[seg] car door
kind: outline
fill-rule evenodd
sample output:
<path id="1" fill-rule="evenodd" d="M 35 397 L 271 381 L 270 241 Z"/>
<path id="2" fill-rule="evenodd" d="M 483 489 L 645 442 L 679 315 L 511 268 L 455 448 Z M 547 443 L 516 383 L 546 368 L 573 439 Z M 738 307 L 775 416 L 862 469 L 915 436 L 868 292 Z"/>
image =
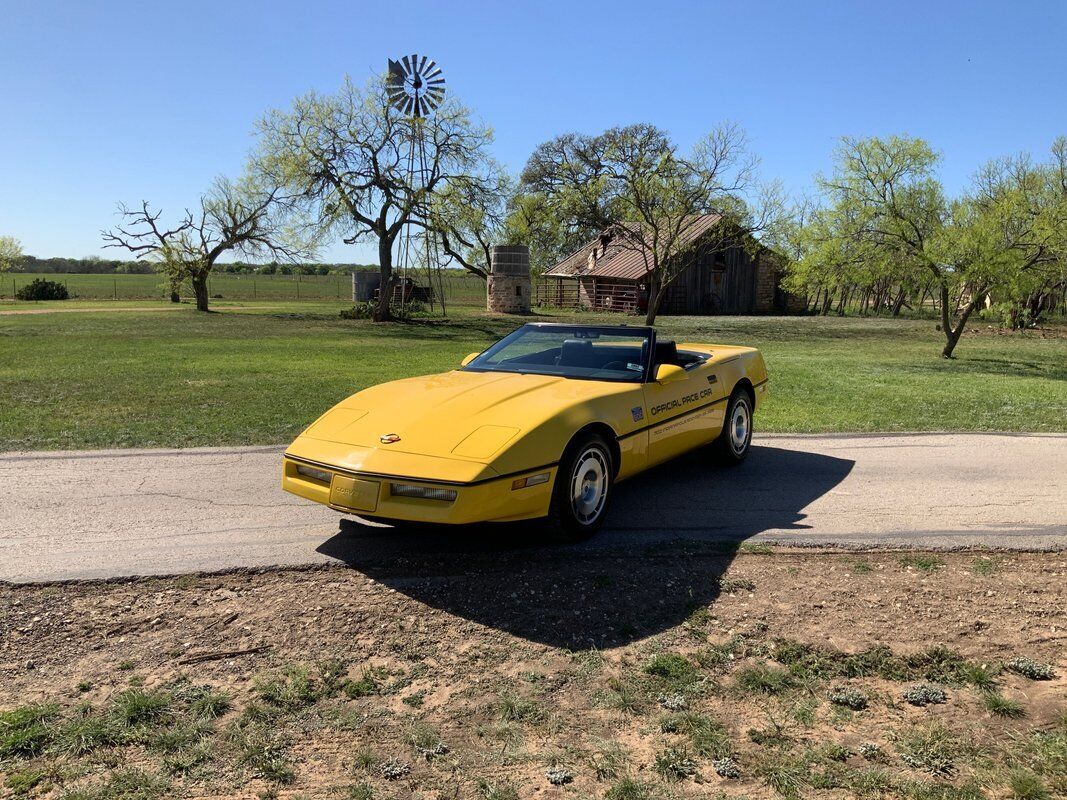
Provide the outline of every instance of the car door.
<path id="1" fill-rule="evenodd" d="M 721 430 L 725 408 L 722 383 L 707 362 L 686 367 L 682 376 L 675 375 L 673 380 L 661 382 L 654 380 L 644 385 L 649 435 L 648 443 L 649 465 L 660 463 L 713 440 Z M 658 366 L 653 368 L 654 379 Z"/>

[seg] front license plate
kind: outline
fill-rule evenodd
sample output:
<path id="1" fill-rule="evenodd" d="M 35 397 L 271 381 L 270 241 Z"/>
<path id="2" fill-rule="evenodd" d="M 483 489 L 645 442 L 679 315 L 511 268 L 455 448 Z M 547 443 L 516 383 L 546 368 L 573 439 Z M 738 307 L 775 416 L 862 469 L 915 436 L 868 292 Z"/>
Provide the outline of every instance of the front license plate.
<path id="1" fill-rule="evenodd" d="M 379 482 L 353 478 L 335 474 L 331 482 L 330 499 L 330 504 L 360 511 L 371 512 L 376 510 L 377 502 L 380 486 Z"/>

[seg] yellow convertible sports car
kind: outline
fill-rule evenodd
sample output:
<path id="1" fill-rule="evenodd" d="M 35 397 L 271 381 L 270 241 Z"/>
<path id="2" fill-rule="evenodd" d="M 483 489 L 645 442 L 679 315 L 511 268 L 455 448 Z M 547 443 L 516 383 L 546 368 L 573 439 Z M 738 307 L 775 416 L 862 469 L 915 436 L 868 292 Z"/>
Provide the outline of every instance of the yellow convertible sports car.
<path id="1" fill-rule="evenodd" d="M 466 357 L 458 370 L 389 382 L 356 393 L 326 412 L 300 435 L 284 453 L 283 489 L 341 512 L 379 520 L 458 524 L 548 517 L 558 530 L 575 537 L 590 533 L 603 523 L 616 483 L 701 445 L 712 445 L 728 464 L 743 461 L 750 447 L 753 415 L 767 392 L 767 373 L 761 354 L 754 348 L 664 341 L 652 327 L 534 324 L 524 325 L 483 352 Z"/>

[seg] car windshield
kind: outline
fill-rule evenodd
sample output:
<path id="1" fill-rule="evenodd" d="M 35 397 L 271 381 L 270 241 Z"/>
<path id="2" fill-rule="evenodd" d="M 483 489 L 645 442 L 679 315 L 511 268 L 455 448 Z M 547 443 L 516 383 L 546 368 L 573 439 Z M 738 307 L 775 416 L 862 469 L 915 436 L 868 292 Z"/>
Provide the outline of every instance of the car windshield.
<path id="1" fill-rule="evenodd" d="M 526 325 L 501 340 L 469 363 L 465 369 L 477 371 L 512 372 L 608 381 L 641 382 L 646 373 L 651 334 L 649 329 L 558 325 Z"/>

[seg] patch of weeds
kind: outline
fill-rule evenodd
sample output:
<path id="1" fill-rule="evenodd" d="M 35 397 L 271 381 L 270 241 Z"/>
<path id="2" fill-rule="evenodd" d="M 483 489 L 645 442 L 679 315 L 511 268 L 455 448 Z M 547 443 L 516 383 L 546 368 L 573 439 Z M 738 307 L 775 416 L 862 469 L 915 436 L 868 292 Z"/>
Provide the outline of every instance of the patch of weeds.
<path id="1" fill-rule="evenodd" d="M 549 783 L 555 786 L 562 786 L 573 782 L 573 775 L 565 769 L 560 767 L 552 767 L 545 772 L 545 776 Z"/>
<path id="2" fill-rule="evenodd" d="M 764 783 L 785 798 L 799 798 L 808 772 L 806 765 L 784 754 L 776 754 L 759 761 L 755 768 L 754 772 Z"/>
<path id="3" fill-rule="evenodd" d="M 535 723 L 543 721 L 547 716 L 543 708 L 534 700 L 520 697 L 510 692 L 503 692 L 496 703 L 496 710 L 499 717 L 503 722 Z"/>
<path id="4" fill-rule="evenodd" d="M 145 691 L 136 687 L 119 693 L 112 701 L 110 713 L 121 726 L 130 727 L 157 723 L 171 715 L 173 698 L 167 691 Z"/>
<path id="5" fill-rule="evenodd" d="M 791 715 L 794 720 L 805 727 L 810 727 L 814 725 L 815 721 L 815 713 L 818 706 L 818 701 L 814 698 L 805 698 L 794 704 L 791 710 Z"/>
<path id="6" fill-rule="evenodd" d="M 655 755 L 653 766 L 654 770 L 666 780 L 679 781 L 696 774 L 696 762 L 690 755 L 688 750 L 683 747 L 669 747 Z"/>
<path id="7" fill-rule="evenodd" d="M 382 762 L 379 766 L 379 774 L 384 778 L 391 781 L 400 779 L 411 773 L 411 765 L 407 762 L 395 757 Z"/>
<path id="8" fill-rule="evenodd" d="M 651 800 L 652 793 L 647 785 L 631 777 L 624 777 L 611 785 L 604 795 L 604 800 Z"/>
<path id="9" fill-rule="evenodd" d="M 716 774 L 725 779 L 738 779 L 741 775 L 741 771 L 740 766 L 736 760 L 729 756 L 716 759 L 712 762 L 712 767 Z"/>
<path id="10" fill-rule="evenodd" d="M 257 679 L 254 684 L 254 691 L 260 700 L 280 710 L 293 711 L 312 705 L 320 699 L 321 692 L 312 679 L 306 667 L 297 666 L 286 668 L 279 673 Z"/>
<path id="11" fill-rule="evenodd" d="M 1007 663 L 1005 667 L 1012 672 L 1036 681 L 1051 680 L 1055 678 L 1056 674 L 1052 666 L 1047 664 L 1038 662 L 1026 657 L 1018 657 Z"/>
<path id="12" fill-rule="evenodd" d="M 660 728 L 663 732 L 680 734 L 688 737 L 694 753 L 705 758 L 720 758 L 732 755 L 733 751 L 728 731 L 722 724 L 708 715 L 696 711 L 670 715 L 661 720 Z"/>
<path id="13" fill-rule="evenodd" d="M 144 737 L 143 742 L 147 749 L 165 754 L 173 754 L 194 746 L 213 733 L 214 729 L 211 724 L 200 720 L 190 722 L 185 722 L 173 725 L 160 730 L 152 730 Z"/>
<path id="14" fill-rule="evenodd" d="M 228 694 L 207 684 L 195 684 L 187 680 L 180 680 L 170 685 L 170 692 L 176 700 L 185 704 L 188 711 L 192 716 L 201 719 L 216 719 L 224 715 L 232 706 L 232 702 Z"/>
<path id="15" fill-rule="evenodd" d="M 612 675 L 607 682 L 607 690 L 598 699 L 601 705 L 634 715 L 639 715 L 645 711 L 646 703 L 642 694 L 633 682 Z"/>
<path id="16" fill-rule="evenodd" d="M 756 542 L 744 542 L 738 547 L 739 552 L 747 554 L 768 555 L 773 553 L 772 547 L 768 544 Z"/>
<path id="17" fill-rule="evenodd" d="M 599 650 L 592 648 L 591 649 L 574 652 L 570 654 L 571 659 L 577 667 L 579 674 L 589 676 L 597 673 L 603 668 L 603 657 Z"/>
<path id="18" fill-rule="evenodd" d="M 663 679 L 671 683 L 679 683 L 683 684 L 691 682 L 699 676 L 694 664 L 683 656 L 673 653 L 660 653 L 652 657 L 644 668 L 644 672 L 650 676 Z"/>
<path id="19" fill-rule="evenodd" d="M 965 749 L 961 741 L 939 722 L 928 725 L 914 728 L 894 736 L 896 748 L 902 761 L 910 767 L 924 771 L 939 777 L 949 776 L 955 772 L 957 758 L 965 753 Z"/>
<path id="20" fill-rule="evenodd" d="M 1000 693 L 993 691 L 982 692 L 983 703 L 988 711 L 997 716 L 1010 719 L 1018 719 L 1026 716 L 1025 709 L 1017 702 L 1005 697 Z"/>
<path id="21" fill-rule="evenodd" d="M 785 732 L 784 728 L 778 725 L 772 724 L 770 727 L 761 729 L 751 728 L 746 733 L 750 741 L 761 747 L 766 747 L 775 748 L 787 744 L 791 741 L 789 736 Z"/>
<path id="22" fill-rule="evenodd" d="M 359 679 L 351 680 L 344 683 L 343 688 L 344 693 L 351 699 L 355 699 L 379 694 L 381 690 L 381 682 L 387 675 L 383 669 L 364 668 Z"/>
<path id="23" fill-rule="evenodd" d="M 998 562 L 991 558 L 979 556 L 973 559 L 971 563 L 971 571 L 976 575 L 984 577 L 988 577 L 994 574 L 998 567 Z"/>
<path id="24" fill-rule="evenodd" d="M 855 711 L 865 710 L 869 704 L 869 699 L 865 693 L 853 687 L 843 686 L 836 686 L 829 691 L 827 698 L 830 702 L 836 705 L 845 707 Z"/>
<path id="25" fill-rule="evenodd" d="M 36 755 L 42 751 L 49 742 L 51 737 L 47 723 L 57 715 L 58 707 L 52 704 L 34 704 L 20 707 L 8 712 L 0 713 L 0 759 L 13 757 L 26 758 Z"/>
<path id="26" fill-rule="evenodd" d="M 797 682 L 789 671 L 765 664 L 743 668 L 735 679 L 735 685 L 743 692 L 770 695 L 780 694 L 796 686 Z"/>
<path id="27" fill-rule="evenodd" d="M 57 728 L 52 748 L 57 753 L 75 757 L 84 755 L 98 748 L 114 745 L 120 741 L 121 737 L 114 721 L 110 716 L 96 714 L 91 707 L 86 705 L 75 710 L 74 715 Z"/>
<path id="28" fill-rule="evenodd" d="M 999 668 L 991 665 L 969 662 L 963 666 L 962 673 L 964 680 L 968 683 L 983 691 L 993 691 L 997 683 L 997 678 L 1000 672 Z"/>
<path id="29" fill-rule="evenodd" d="M 829 743 L 818 750 L 817 757 L 823 759 L 836 762 L 844 762 L 854 754 L 852 750 L 838 743 Z"/>
<path id="30" fill-rule="evenodd" d="M 713 645 L 702 649 L 695 654 L 694 657 L 699 666 L 706 669 L 717 669 L 725 666 L 733 661 L 732 648 L 728 645 Z"/>
<path id="31" fill-rule="evenodd" d="M 346 794 L 347 800 L 374 800 L 375 794 L 373 787 L 365 781 L 358 784 L 348 787 Z"/>
<path id="32" fill-rule="evenodd" d="M 127 660 L 125 660 L 118 663 L 115 667 L 120 671 L 128 671 L 133 670 L 135 666 L 134 662 Z"/>
<path id="33" fill-rule="evenodd" d="M 213 745 L 208 742 L 201 742 L 190 747 L 184 748 L 163 758 L 163 764 L 166 770 L 172 774 L 184 775 L 192 772 L 195 768 L 212 760 L 213 756 Z"/>
<path id="34" fill-rule="evenodd" d="M 936 571 L 943 567 L 945 562 L 939 557 L 929 554 L 918 554 L 901 557 L 900 564 L 905 567 L 912 567 L 926 573 L 931 573 Z"/>
<path id="35" fill-rule="evenodd" d="M 318 676 L 321 686 L 321 697 L 334 697 L 344 684 L 344 676 L 347 670 L 347 664 L 339 659 L 325 659 L 317 663 Z"/>
<path id="36" fill-rule="evenodd" d="M 478 789 L 482 796 L 486 800 L 519 800 L 519 796 L 517 791 L 512 785 L 505 783 L 501 784 L 483 780 L 478 781 Z"/>
<path id="37" fill-rule="evenodd" d="M 76 690 L 80 693 L 84 693 L 89 691 L 93 688 L 93 684 L 87 680 L 80 680 L 76 685 Z"/>
<path id="38" fill-rule="evenodd" d="M 381 759 L 375 751 L 368 746 L 363 746 L 354 753 L 354 768 L 357 770 L 369 770 L 381 763 Z"/>
<path id="39" fill-rule="evenodd" d="M 664 708 L 670 711 L 679 711 L 687 709 L 689 704 L 687 699 L 684 694 L 678 693 L 670 693 L 666 694 L 661 694 L 658 698 L 659 704 Z"/>
<path id="40" fill-rule="evenodd" d="M 863 742 L 858 746 L 857 751 L 861 757 L 871 762 L 883 763 L 887 760 L 883 751 L 877 743 L 869 742 Z"/>
<path id="41" fill-rule="evenodd" d="M 436 729 L 426 723 L 414 722 L 408 729 L 405 736 L 407 742 L 417 754 L 427 761 L 431 761 L 447 753 L 449 749 L 444 743 Z"/>
<path id="42" fill-rule="evenodd" d="M 284 784 L 292 783 L 295 779 L 295 772 L 286 755 L 284 743 L 267 728 L 259 723 L 232 727 L 229 738 L 236 750 L 236 761 L 238 766 L 247 768 L 255 775 L 269 781 Z"/>
<path id="43" fill-rule="evenodd" d="M 872 572 L 873 568 L 870 562 L 866 560 L 858 560 L 853 562 L 852 569 L 855 574 L 868 574 Z"/>
<path id="44" fill-rule="evenodd" d="M 591 766 L 595 773 L 597 780 L 613 780 L 618 778 L 626 772 L 629 764 L 629 754 L 620 743 L 609 740 L 601 740 L 595 743 L 589 758 Z"/>
<path id="45" fill-rule="evenodd" d="M 719 587 L 721 592 L 729 594 L 743 591 L 748 592 L 754 591 L 756 587 L 752 580 L 742 576 L 725 575 L 719 581 Z"/>
<path id="46" fill-rule="evenodd" d="M 914 706 L 924 707 L 928 705 L 946 703 L 948 698 L 947 694 L 942 688 L 925 684 L 917 684 L 904 691 L 901 696 L 904 701 Z"/>
<path id="47" fill-rule="evenodd" d="M 1008 785 L 1013 799 L 1018 800 L 1050 800 L 1052 796 L 1049 790 L 1039 776 L 1026 768 L 1016 768 L 1009 774 Z"/>
<path id="48" fill-rule="evenodd" d="M 45 790 L 48 785 L 49 773 L 43 769 L 29 768 L 31 769 L 12 770 L 7 773 L 4 784 L 16 797 L 23 797 L 28 795 L 35 789 L 39 787 Z"/>
<path id="49" fill-rule="evenodd" d="M 701 606 L 692 611 L 686 619 L 686 624 L 694 628 L 701 628 L 707 625 L 712 620 L 713 615 L 710 609 L 705 606 Z"/>
<path id="50" fill-rule="evenodd" d="M 413 708 L 421 708 L 424 704 L 426 692 L 425 690 L 421 690 L 401 698 L 403 703 Z"/>
<path id="51" fill-rule="evenodd" d="M 126 769 L 111 773 L 104 782 L 93 786 L 76 789 L 64 793 L 63 800 L 153 800 L 162 796 L 169 786 L 169 782 L 165 777 L 148 773 L 137 769 Z"/>

